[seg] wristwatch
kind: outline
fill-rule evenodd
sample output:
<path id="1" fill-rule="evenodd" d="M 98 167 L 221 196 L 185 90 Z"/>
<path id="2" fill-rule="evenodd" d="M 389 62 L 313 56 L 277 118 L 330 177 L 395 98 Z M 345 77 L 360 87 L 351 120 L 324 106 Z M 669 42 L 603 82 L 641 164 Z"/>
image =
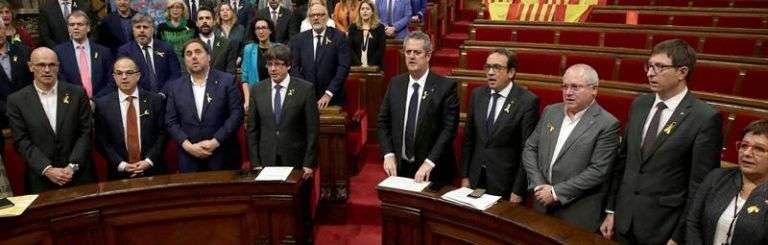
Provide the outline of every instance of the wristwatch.
<path id="1" fill-rule="evenodd" d="M 75 172 L 77 172 L 79 169 L 79 164 L 77 164 L 69 163 L 68 166 L 69 167 Z"/>

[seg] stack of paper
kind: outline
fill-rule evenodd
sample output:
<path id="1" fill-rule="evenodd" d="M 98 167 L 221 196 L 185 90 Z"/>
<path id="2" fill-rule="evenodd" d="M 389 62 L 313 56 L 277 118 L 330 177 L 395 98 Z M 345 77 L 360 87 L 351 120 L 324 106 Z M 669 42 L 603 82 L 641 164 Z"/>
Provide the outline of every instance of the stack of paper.
<path id="1" fill-rule="evenodd" d="M 0 217 L 9 217 L 18 216 L 22 214 L 33 202 L 39 195 L 26 195 L 23 196 L 8 197 L 8 200 L 14 203 L 13 207 L 6 208 L 4 209 L 0 209 Z"/>
<path id="2" fill-rule="evenodd" d="M 469 188 L 463 187 L 458 189 L 445 193 L 441 198 L 458 204 L 471 207 L 479 210 L 483 210 L 487 209 L 496 203 L 500 198 L 500 196 L 485 194 L 478 198 L 469 197 L 468 195 L 474 191 Z"/>
<path id="3" fill-rule="evenodd" d="M 271 166 L 269 167 L 264 167 L 255 179 L 257 181 L 285 181 L 291 173 L 294 167 L 281 167 Z"/>
<path id="4" fill-rule="evenodd" d="M 381 182 L 380 182 L 378 186 L 410 191 L 416 192 L 420 192 L 426 188 L 431 182 L 426 181 L 424 182 L 417 183 L 414 179 L 410 178 L 401 177 L 395 176 L 391 176 Z"/>

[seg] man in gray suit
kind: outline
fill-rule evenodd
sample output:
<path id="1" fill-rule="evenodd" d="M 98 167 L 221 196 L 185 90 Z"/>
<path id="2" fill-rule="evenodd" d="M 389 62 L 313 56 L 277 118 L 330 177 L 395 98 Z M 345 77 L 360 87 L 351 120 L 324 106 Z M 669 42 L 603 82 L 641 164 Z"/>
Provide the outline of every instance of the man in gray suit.
<path id="1" fill-rule="evenodd" d="M 271 166 L 292 166 L 304 169 L 304 178 L 309 178 L 312 174 L 316 161 L 316 155 L 319 126 L 319 113 L 312 83 L 288 75 L 292 60 L 290 48 L 282 44 L 276 44 L 263 55 L 267 60 L 267 66 L 270 77 L 263 80 L 250 88 L 250 104 L 246 124 L 248 147 L 252 167 Z"/>
<path id="2" fill-rule="evenodd" d="M 485 65 L 486 79 L 488 86 L 476 88 L 472 93 L 467 121 L 465 125 L 463 148 L 462 186 L 467 187 L 486 189 L 487 193 L 509 197 L 509 202 L 521 203 L 526 195 L 527 182 L 525 176 L 525 170 L 520 163 L 521 154 L 527 138 L 533 130 L 538 119 L 539 100 L 537 96 L 519 85 L 513 83 L 517 62 L 515 54 L 507 49 L 497 49 L 490 52 Z"/>
<path id="3" fill-rule="evenodd" d="M 598 91 L 598 75 L 592 67 L 584 64 L 576 64 L 567 69 L 562 78 L 563 103 L 554 104 L 545 108 L 542 117 L 533 133 L 527 140 L 522 159 L 530 183 L 529 187 L 533 188 L 535 195 L 534 209 L 563 219 L 580 227 L 596 232 L 601 222 L 604 200 L 608 186 L 604 184 L 611 166 L 615 158 L 619 140 L 618 133 L 621 124 L 615 117 L 605 110 L 595 101 Z"/>
<path id="4" fill-rule="evenodd" d="M 662 42 L 654 47 L 645 69 L 653 93 L 638 96 L 631 105 L 623 141 L 613 171 L 606 211 L 607 215 L 600 229 L 602 234 L 609 238 L 616 234 L 618 241 L 624 244 L 685 244 L 685 227 L 688 207 L 693 201 L 694 193 L 709 171 L 720 166 L 720 157 L 722 142 L 721 126 L 722 120 L 719 112 L 687 90 L 687 82 L 693 74 L 696 57 L 695 50 L 683 40 L 675 39 Z"/>

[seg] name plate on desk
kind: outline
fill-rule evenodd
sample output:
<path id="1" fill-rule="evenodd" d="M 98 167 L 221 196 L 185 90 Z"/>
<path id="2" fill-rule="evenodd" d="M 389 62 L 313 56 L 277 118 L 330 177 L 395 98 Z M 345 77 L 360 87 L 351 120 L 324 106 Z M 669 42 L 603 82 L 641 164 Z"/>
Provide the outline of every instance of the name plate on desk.
<path id="1" fill-rule="evenodd" d="M 381 182 L 377 186 L 390 188 L 415 192 L 420 192 L 424 190 L 428 185 L 429 187 L 430 182 L 416 182 L 413 178 L 408 178 L 395 176 L 391 176 Z"/>
<path id="2" fill-rule="evenodd" d="M 291 173 L 294 167 L 281 167 L 269 166 L 271 167 L 266 167 L 261 170 L 255 179 L 255 181 L 285 181 Z"/>

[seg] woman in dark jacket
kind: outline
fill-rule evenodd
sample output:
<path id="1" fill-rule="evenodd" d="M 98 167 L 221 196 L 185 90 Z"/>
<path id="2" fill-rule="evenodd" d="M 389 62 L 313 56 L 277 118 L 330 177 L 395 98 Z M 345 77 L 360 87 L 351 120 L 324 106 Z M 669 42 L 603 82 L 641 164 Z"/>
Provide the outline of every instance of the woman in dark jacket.
<path id="1" fill-rule="evenodd" d="M 768 244 L 768 198 L 767 194 L 768 168 L 768 120 L 759 120 L 748 125 L 743 131 L 742 141 L 737 143 L 738 155 L 738 168 L 716 169 L 711 171 L 699 187 L 694 200 L 690 207 L 687 223 L 686 242 L 692 244 L 720 245 L 724 244 L 735 245 L 745 245 Z"/>
<path id="2" fill-rule="evenodd" d="M 386 46 L 384 31 L 384 27 L 380 22 L 375 6 L 370 0 L 366 0 L 359 3 L 357 19 L 354 23 L 350 25 L 348 34 L 350 42 L 351 54 L 351 64 L 354 66 L 382 66 L 384 53 Z"/>

